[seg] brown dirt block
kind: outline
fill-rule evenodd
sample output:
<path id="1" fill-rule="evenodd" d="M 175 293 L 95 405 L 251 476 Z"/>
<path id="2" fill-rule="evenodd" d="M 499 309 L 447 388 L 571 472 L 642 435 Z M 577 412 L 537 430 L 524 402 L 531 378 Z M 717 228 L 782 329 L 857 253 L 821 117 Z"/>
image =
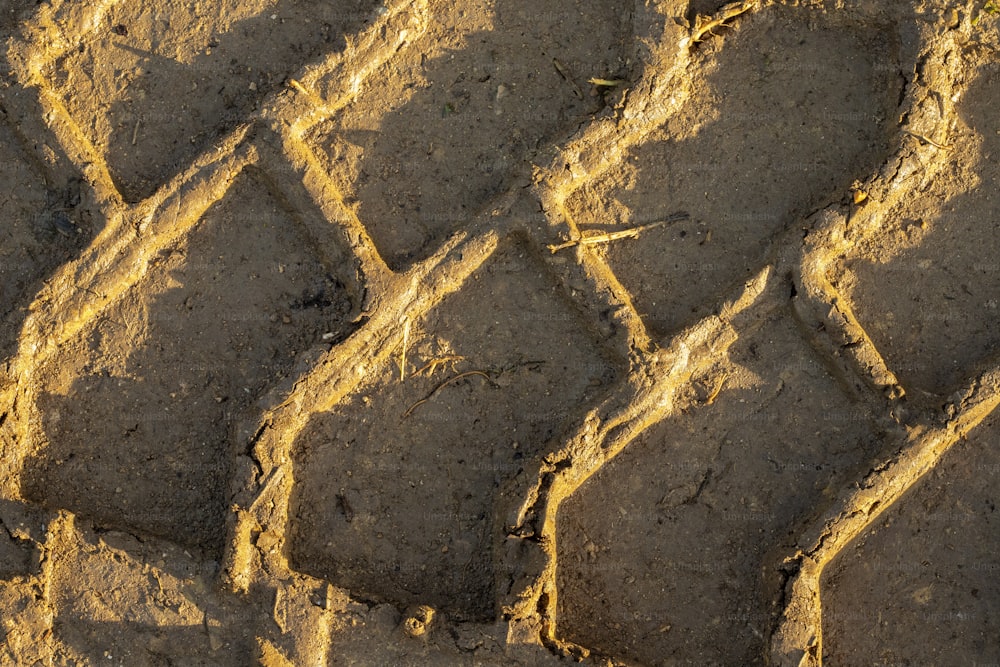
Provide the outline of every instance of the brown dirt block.
<path id="1" fill-rule="evenodd" d="M 0 580 L 5 580 L 25 575 L 31 572 L 34 561 L 37 557 L 36 549 L 32 543 L 14 538 L 6 531 L 6 527 L 0 524 Z"/>
<path id="2" fill-rule="evenodd" d="M 340 336 L 349 306 L 343 285 L 317 260 L 301 227 L 253 175 L 242 174 L 222 201 L 212 206 L 183 242 L 159 256 L 158 263 L 121 301 L 104 314 L 44 372 L 39 404 L 47 446 L 28 464 L 23 476 L 24 495 L 47 506 L 68 508 L 108 526 L 148 533 L 218 553 L 223 543 L 228 469 L 233 456 L 231 425 L 266 390 L 287 375 L 297 354 L 321 342 L 324 332 Z"/>
<path id="3" fill-rule="evenodd" d="M 518 243 L 502 248 L 466 285 L 413 326 L 409 363 L 410 372 L 436 359 L 457 358 L 430 376 L 411 375 L 401 382 L 395 362 L 374 372 L 374 381 L 332 412 L 314 416 L 294 447 L 296 485 L 292 500 L 290 549 L 294 567 L 364 595 L 403 604 L 429 604 L 464 619 L 493 620 L 495 612 L 493 545 L 497 534 L 497 488 L 528 468 L 560 430 L 613 375 L 593 337 L 537 258 Z M 442 382 L 472 369 L 488 374 L 465 376 L 432 393 Z M 429 395 L 427 402 L 406 411 Z"/>
<path id="4" fill-rule="evenodd" d="M 48 598 L 54 617 L 51 628 L 57 643 L 55 664 L 119 664 L 153 667 L 182 664 L 197 667 L 226 667 L 253 664 L 254 628 L 269 617 L 265 610 L 256 610 L 231 598 L 219 598 L 214 585 L 215 563 L 196 560 L 176 546 L 153 540 L 141 541 L 129 535 L 112 532 L 97 534 L 89 530 L 73 530 L 60 545 L 63 549 L 53 569 Z"/>
<path id="5" fill-rule="evenodd" d="M 744 18 L 735 30 L 727 32 L 725 49 L 716 55 L 714 66 L 693 73 L 692 96 L 681 111 L 641 146 L 629 151 L 622 164 L 569 198 L 569 210 L 584 229 L 611 229 L 653 222 L 684 210 L 690 219 L 643 233 L 639 240 L 618 242 L 599 248 L 631 295 L 649 329 L 664 335 L 710 313 L 720 297 L 761 267 L 774 236 L 814 209 L 845 197 L 853 179 L 867 175 L 886 157 L 893 110 L 898 101 L 901 80 L 894 61 L 892 34 L 874 27 L 840 24 L 835 18 L 809 10 L 774 6 Z"/>
<path id="6" fill-rule="evenodd" d="M 1000 557 L 996 551 L 997 490 L 1000 479 L 1000 455 L 994 447 L 1000 434 L 1000 421 L 994 414 L 966 439 L 958 441 L 940 463 L 877 520 L 876 524 L 844 549 L 824 572 L 822 584 L 824 664 L 995 664 L 1000 662 L 1000 646 L 996 641 L 1000 628 Z"/>
<path id="7" fill-rule="evenodd" d="M 1000 341 L 1000 259 L 1000 243 L 995 232 L 1000 220 L 1000 129 L 996 115 L 1000 102 L 1000 71 L 991 67 L 974 82 L 958 106 L 960 123 L 949 140 L 954 146 L 945 159 L 950 163 L 928 188 L 888 214 L 886 235 L 845 263 L 846 272 L 839 286 L 853 304 L 858 318 L 905 388 L 938 394 L 947 393 L 970 378 L 977 363 L 994 354 Z"/>
<path id="8" fill-rule="evenodd" d="M 741 339 L 730 352 L 726 383 L 715 401 L 653 427 L 597 473 L 560 507 L 558 540 L 558 636 L 608 654 L 652 664 L 764 665 L 764 638 L 773 621 L 779 582 L 777 553 L 794 545 L 796 528 L 873 452 L 877 444 L 862 410 L 848 401 L 800 336 L 787 314 L 778 313 L 759 330 Z M 703 393 L 710 395 L 722 377 L 708 379 Z"/>
<path id="9" fill-rule="evenodd" d="M 113 5 L 101 25 L 83 38 L 79 48 L 63 56 L 52 67 L 51 80 L 84 133 L 106 157 L 113 180 L 126 201 L 135 202 L 150 195 L 202 151 L 255 110 L 266 94 L 286 84 L 286 79 L 312 59 L 344 48 L 344 34 L 358 30 L 370 16 L 373 0 L 339 0 L 335 2 L 214 0 L 200 3 L 165 2 L 156 5 L 128 0 Z"/>
<path id="10" fill-rule="evenodd" d="M 592 77 L 616 77 L 626 74 L 625 54 L 631 37 L 629 15 L 619 2 L 560 0 L 539 5 L 528 0 L 501 0 L 495 3 L 467 0 L 455 3 L 441 3 L 431 17 L 426 36 L 400 54 L 392 66 L 376 73 L 357 100 L 341 113 L 316 128 L 310 140 L 353 205 L 387 263 L 396 270 L 428 255 L 437 241 L 465 224 L 494 196 L 510 188 L 514 174 L 526 175 L 533 156 L 546 149 L 547 142 L 561 139 L 605 105 L 587 80 Z M 572 82 L 563 78 L 552 62 L 557 59 Z"/>

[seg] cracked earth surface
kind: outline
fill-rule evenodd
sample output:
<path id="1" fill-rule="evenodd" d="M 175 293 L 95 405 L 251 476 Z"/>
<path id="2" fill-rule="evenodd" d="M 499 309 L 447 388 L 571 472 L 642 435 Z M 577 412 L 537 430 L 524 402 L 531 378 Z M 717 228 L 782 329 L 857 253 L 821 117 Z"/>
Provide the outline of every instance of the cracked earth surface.
<path id="1" fill-rule="evenodd" d="M 996 498 L 1000 272 L 1000 45 L 996 3 L 741 0 L 412 2 L 269 0 L 13 1 L 0 8 L 0 307 L 0 665 L 129 665 L 748 665 L 995 664 L 1000 662 Z"/>

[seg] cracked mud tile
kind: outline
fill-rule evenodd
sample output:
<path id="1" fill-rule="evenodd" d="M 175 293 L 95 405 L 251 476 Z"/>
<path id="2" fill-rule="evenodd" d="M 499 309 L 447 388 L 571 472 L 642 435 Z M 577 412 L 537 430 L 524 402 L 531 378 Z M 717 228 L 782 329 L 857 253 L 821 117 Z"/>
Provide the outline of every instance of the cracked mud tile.
<path id="1" fill-rule="evenodd" d="M 529 176 L 533 156 L 549 151 L 548 142 L 561 139 L 605 106 L 605 101 L 587 81 L 591 77 L 615 78 L 625 74 L 625 58 L 631 38 L 630 16 L 619 2 L 560 0 L 539 4 L 529 0 L 467 1 L 437 5 L 425 35 L 370 80 L 358 99 L 341 113 L 316 128 L 309 140 L 344 192 L 390 267 L 397 270 L 429 255 L 437 242 L 469 221 L 494 196 L 510 188 L 514 175 Z"/>
<path id="2" fill-rule="evenodd" d="M 1000 74 L 995 67 L 984 69 L 957 106 L 960 121 L 948 141 L 952 148 L 939 157 L 949 163 L 924 191 L 916 192 L 898 207 L 884 214 L 888 222 L 885 234 L 858 248 L 856 254 L 845 261 L 836 287 L 852 302 L 857 317 L 903 386 L 913 395 L 946 394 L 973 375 L 976 365 L 995 353 L 1000 340 L 1000 259 L 1000 243 L 995 232 L 1000 220 L 1000 132 L 995 112 L 1000 106 Z"/>
<path id="3" fill-rule="evenodd" d="M 997 490 L 1000 479 L 1000 457 L 995 446 L 1000 433 L 1000 420 L 995 413 L 965 439 L 958 441 L 937 466 L 827 566 L 821 584 L 824 664 L 995 664 L 1000 661 L 1000 591 L 997 519 Z"/>
<path id="4" fill-rule="evenodd" d="M 372 381 L 331 412 L 314 415 L 293 447 L 295 487 L 290 505 L 290 551 L 293 567 L 365 597 L 401 604 L 428 604 L 463 620 L 493 621 L 495 612 L 493 549 L 502 531 L 497 504 L 510 503 L 497 494 L 505 481 L 529 472 L 567 420 L 578 418 L 614 375 L 602 349 L 539 260 L 521 243 L 507 243 L 454 294 L 412 325 L 406 379 L 400 382 L 398 348 L 387 366 L 365 370 Z"/>
<path id="5" fill-rule="evenodd" d="M 780 577 L 777 554 L 795 544 L 796 529 L 862 465 L 867 464 L 877 445 L 864 412 L 850 402 L 798 334 L 788 314 L 780 312 L 735 344 L 722 371 L 699 382 L 697 403 L 687 413 L 655 425 L 597 473 L 560 506 L 557 521 L 558 636 L 597 651 L 646 664 L 764 665 L 766 636 L 779 606 Z M 707 403 L 725 376 L 725 382 L 714 401 Z"/>
<path id="6" fill-rule="evenodd" d="M 254 112 L 267 94 L 285 85 L 287 77 L 312 60 L 345 48 L 344 34 L 361 29 L 376 3 L 372 0 L 339 0 L 335 2 L 311 3 L 292 0 L 240 2 L 236 0 L 214 0 L 193 5 L 176 3 L 152 6 L 145 3 L 127 0 L 112 5 L 101 24 L 91 33 L 84 35 L 78 48 L 56 60 L 47 75 L 85 135 L 105 157 L 112 177 L 123 198 L 130 203 L 146 198 L 215 141 Z"/>
<path id="7" fill-rule="evenodd" d="M 692 97 L 676 115 L 607 174 L 573 194 L 567 202 L 571 215 L 582 230 L 613 231 L 618 228 L 656 222 L 683 210 L 691 218 L 642 233 L 639 238 L 599 247 L 651 330 L 662 335 L 674 332 L 711 312 L 721 296 L 761 268 L 774 236 L 815 209 L 845 197 L 853 180 L 874 170 L 888 154 L 889 134 L 901 82 L 895 63 L 893 32 L 849 22 L 835 16 L 778 5 L 744 17 L 711 60 L 692 72 Z"/>
<path id="8" fill-rule="evenodd" d="M 251 173 L 240 174 L 225 197 L 208 210 L 187 237 L 159 255 L 149 273 L 108 310 L 99 316 L 40 373 L 38 453 L 25 463 L 21 490 L 27 498 L 51 508 L 66 508 L 106 526 L 152 534 L 215 553 L 222 549 L 229 469 L 234 456 L 231 427 L 267 390 L 289 373 L 299 353 L 322 343 L 324 333 L 341 334 L 350 305 L 344 285 L 318 260 L 303 229 Z"/>

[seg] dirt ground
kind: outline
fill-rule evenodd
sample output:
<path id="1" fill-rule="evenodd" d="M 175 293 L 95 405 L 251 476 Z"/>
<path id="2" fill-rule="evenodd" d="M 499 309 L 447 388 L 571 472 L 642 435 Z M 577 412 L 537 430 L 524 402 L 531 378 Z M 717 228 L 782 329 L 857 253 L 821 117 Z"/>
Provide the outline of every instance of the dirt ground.
<path id="1" fill-rule="evenodd" d="M 741 0 L 574 1 L 180 0 L 5 0 L 0 22 L 0 665 L 756 665 L 1000 665 L 1000 588 L 996 502 L 1000 389 L 1000 5 L 993 1 Z"/>

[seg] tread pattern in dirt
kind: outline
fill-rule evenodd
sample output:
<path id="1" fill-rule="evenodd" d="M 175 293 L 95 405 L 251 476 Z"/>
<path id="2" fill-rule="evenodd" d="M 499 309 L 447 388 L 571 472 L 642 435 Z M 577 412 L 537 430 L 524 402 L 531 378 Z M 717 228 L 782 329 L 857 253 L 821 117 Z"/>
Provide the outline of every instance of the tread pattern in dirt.
<path id="1" fill-rule="evenodd" d="M 0 98 L 0 171 L 12 193 L 3 199 L 0 443 L 9 463 L 0 479 L 0 602 L 11 618 L 3 649 L 16 660 L 82 662 L 112 655 L 135 661 L 325 664 L 377 654 L 386 660 L 541 664 L 559 657 L 820 665 L 870 655 L 906 661 L 929 640 L 864 625 L 880 612 L 917 621 L 937 618 L 942 633 L 990 636 L 996 593 L 989 584 L 989 435 L 1000 388 L 994 353 L 995 272 L 989 228 L 996 216 L 996 27 L 986 8 L 886 7 L 831 2 L 555 3 L 341 2 L 317 7 L 297 2 L 147 6 L 127 0 L 82 5 L 57 0 L 37 8 L 15 5 L 0 20 L 8 40 Z M 979 551 L 951 551 L 953 523 L 980 531 Z M 614 234 L 682 212 L 688 217 L 620 239 Z M 977 638 L 954 649 L 973 661 L 991 657 Z M 940 562 L 952 573 L 928 583 L 927 569 Z M 919 516 L 926 507 L 945 507 L 946 521 Z"/>

